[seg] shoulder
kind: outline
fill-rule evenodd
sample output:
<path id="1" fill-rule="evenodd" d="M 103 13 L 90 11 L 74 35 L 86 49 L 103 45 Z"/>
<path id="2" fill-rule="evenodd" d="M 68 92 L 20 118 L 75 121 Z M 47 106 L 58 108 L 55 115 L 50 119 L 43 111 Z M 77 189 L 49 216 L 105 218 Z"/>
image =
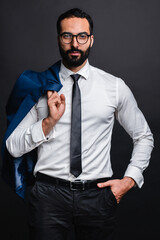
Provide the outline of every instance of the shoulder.
<path id="1" fill-rule="evenodd" d="M 117 86 L 118 87 L 120 85 L 125 85 L 125 82 L 119 77 L 107 72 L 103 70 L 98 68 L 91 65 L 90 66 L 90 71 L 91 75 L 95 76 L 95 78 L 97 77 L 98 79 L 96 80 L 100 80 L 104 82 L 105 83 L 106 81 L 107 85 L 109 83 Z"/>
<path id="2" fill-rule="evenodd" d="M 44 72 L 39 72 L 31 70 L 25 70 L 20 76 L 17 81 L 17 83 L 27 82 L 30 83 L 37 83 L 41 82 L 41 75 L 44 78 L 46 76 L 50 73 L 49 70 L 43 71 Z"/>
<path id="3" fill-rule="evenodd" d="M 32 89 L 36 89 L 43 88 L 46 84 L 49 79 L 53 79 L 54 78 L 52 73 L 49 68 L 46 70 L 41 72 L 30 70 L 25 70 L 19 77 L 15 83 L 13 90 L 14 91 L 18 92 L 21 91 L 29 91 L 29 93 Z"/>

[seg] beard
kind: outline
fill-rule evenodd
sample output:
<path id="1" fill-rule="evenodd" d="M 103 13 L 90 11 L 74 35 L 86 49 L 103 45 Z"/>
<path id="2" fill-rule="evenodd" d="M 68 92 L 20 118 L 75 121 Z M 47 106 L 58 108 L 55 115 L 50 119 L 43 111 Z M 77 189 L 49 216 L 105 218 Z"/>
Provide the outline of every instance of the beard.
<path id="1" fill-rule="evenodd" d="M 59 48 L 60 54 L 63 60 L 67 65 L 69 67 L 77 67 L 82 65 L 88 57 L 90 52 L 91 47 L 89 46 L 87 50 L 86 51 L 82 51 L 76 48 L 75 48 L 72 46 L 70 50 L 64 51 L 60 44 L 59 43 Z M 69 56 L 69 53 L 75 52 L 73 51 L 79 52 L 81 54 L 80 57 L 76 56 Z"/>

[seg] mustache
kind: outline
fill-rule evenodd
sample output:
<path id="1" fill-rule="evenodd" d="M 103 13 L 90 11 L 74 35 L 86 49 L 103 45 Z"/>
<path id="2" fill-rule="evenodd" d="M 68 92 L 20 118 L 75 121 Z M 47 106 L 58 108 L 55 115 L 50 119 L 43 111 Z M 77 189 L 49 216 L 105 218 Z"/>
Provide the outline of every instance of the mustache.
<path id="1" fill-rule="evenodd" d="M 83 54 L 83 51 L 80 50 L 76 48 L 72 47 L 70 47 L 72 48 L 66 51 L 67 54 L 71 53 L 75 51 L 80 53 Z"/>

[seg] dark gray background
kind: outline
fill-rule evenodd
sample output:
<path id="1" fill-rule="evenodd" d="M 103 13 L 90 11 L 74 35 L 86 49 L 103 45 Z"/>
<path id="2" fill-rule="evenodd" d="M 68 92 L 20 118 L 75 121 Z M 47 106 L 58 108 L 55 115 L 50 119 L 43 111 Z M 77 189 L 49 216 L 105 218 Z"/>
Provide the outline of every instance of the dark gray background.
<path id="1" fill-rule="evenodd" d="M 152 156 L 150 165 L 144 174 L 145 178 L 145 184 L 141 190 L 137 188 L 130 191 L 121 202 L 118 208 L 117 215 L 117 239 L 121 240 L 136 239 L 138 240 L 147 238 L 158 239 L 160 234 L 159 225 L 159 217 L 160 211 L 159 207 L 160 197 L 159 189 L 160 179 L 159 175 L 160 167 L 159 141 L 160 105 L 159 99 L 160 77 L 160 13 L 160 0 L 88 0 L 84 1 L 68 0 L 69 1 L 61 0 L 1 0 L 0 5 L 0 34 L 0 71 L 1 77 L 0 100 L 0 141 L 1 141 L 6 128 L 5 106 L 10 92 L 17 78 L 24 70 L 29 69 L 38 71 L 42 71 L 46 69 L 60 58 L 57 45 L 55 24 L 58 16 L 63 12 L 71 8 L 76 7 L 82 8 L 92 16 L 94 21 L 94 30 L 95 40 L 90 57 L 90 63 L 112 74 L 122 78 L 131 89 L 135 96 L 139 106 L 146 118 L 154 135 L 155 141 L 155 147 Z M 27 212 L 26 207 L 22 200 L 16 196 L 1 179 L 0 186 L 0 217 L 1 223 L 0 238 L 4 240 L 28 240 L 27 219 Z M 116 123 L 113 135 L 112 146 L 112 163 L 116 178 L 122 177 L 128 163 L 130 157 L 132 146 L 132 141 L 121 127 Z"/>

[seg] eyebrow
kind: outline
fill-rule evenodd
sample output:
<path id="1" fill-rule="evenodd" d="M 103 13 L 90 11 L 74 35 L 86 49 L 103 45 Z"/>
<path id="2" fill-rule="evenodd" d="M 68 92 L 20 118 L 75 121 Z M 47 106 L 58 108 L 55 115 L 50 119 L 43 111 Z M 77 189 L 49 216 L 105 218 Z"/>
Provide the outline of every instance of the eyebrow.
<path id="1" fill-rule="evenodd" d="M 60 34 L 58 35 L 67 34 L 77 35 L 80 34 L 84 34 L 91 35 L 86 32 L 81 32 L 77 34 L 73 34 L 70 32 L 63 32 Z"/>

